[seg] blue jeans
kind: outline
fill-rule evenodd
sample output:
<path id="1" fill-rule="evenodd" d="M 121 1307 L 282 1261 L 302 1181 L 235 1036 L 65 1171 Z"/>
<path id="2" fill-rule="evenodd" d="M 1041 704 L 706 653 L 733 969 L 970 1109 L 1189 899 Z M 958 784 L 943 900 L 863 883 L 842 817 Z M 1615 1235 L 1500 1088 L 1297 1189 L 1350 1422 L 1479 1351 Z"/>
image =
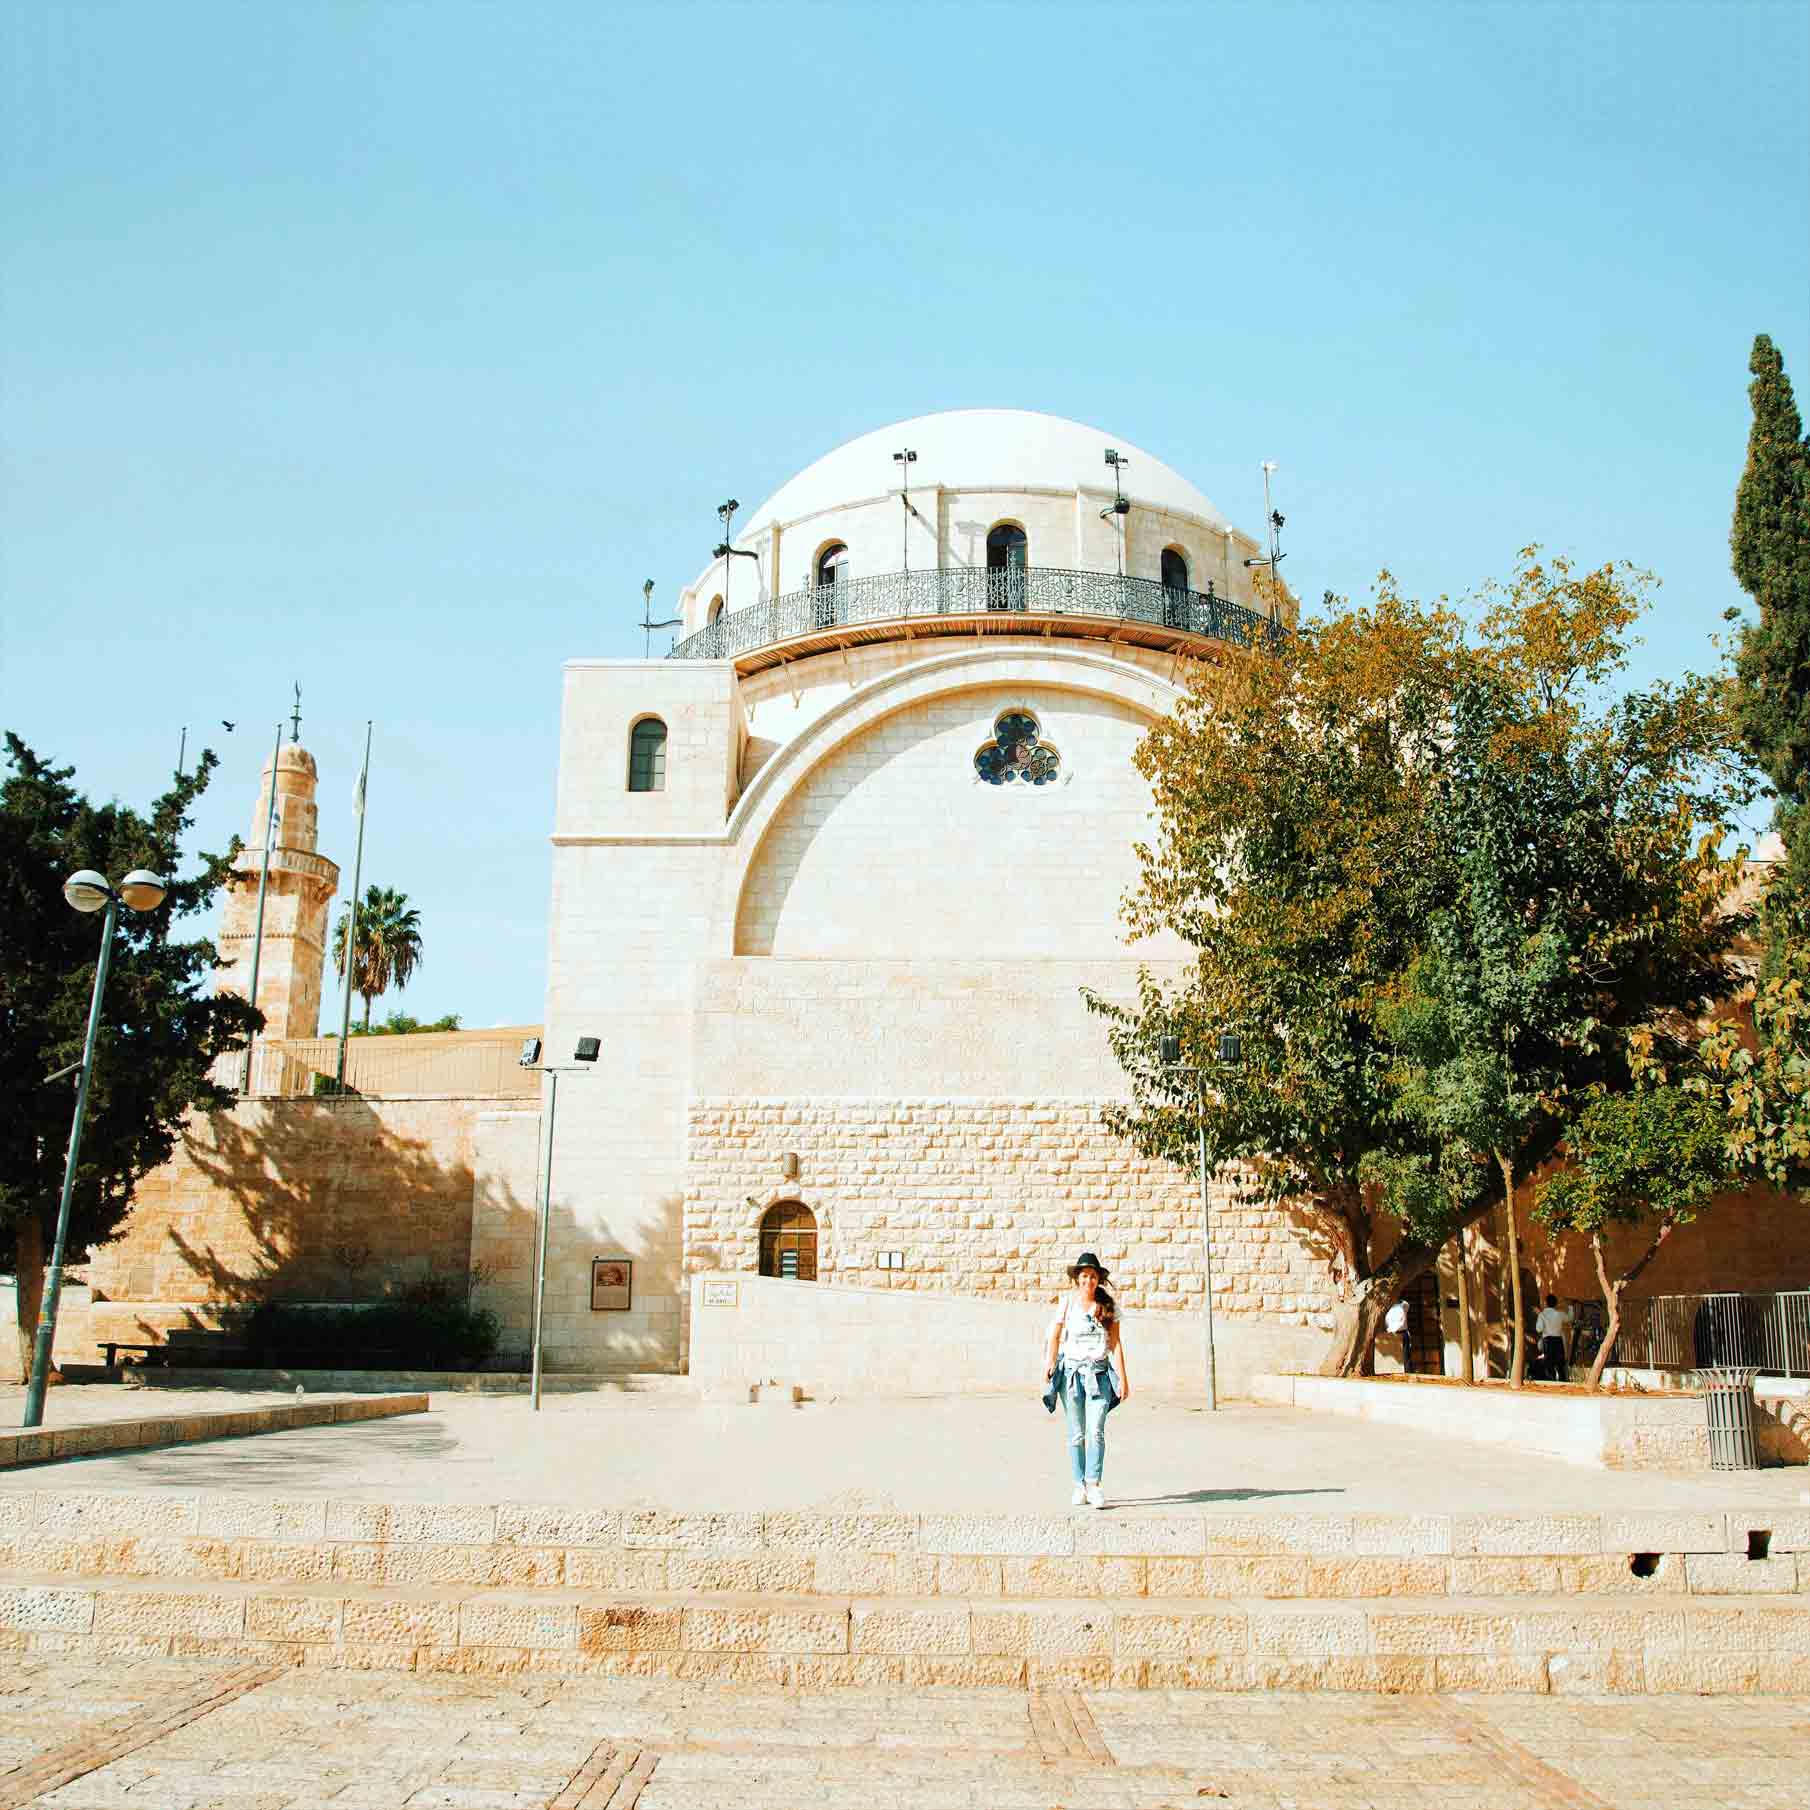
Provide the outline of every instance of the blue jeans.
<path id="1" fill-rule="evenodd" d="M 1104 1370 L 1089 1372 L 1062 1366 L 1063 1393 L 1072 1479 L 1077 1484 L 1099 1485 L 1103 1475 L 1105 1418 L 1116 1398 L 1110 1373 Z"/>

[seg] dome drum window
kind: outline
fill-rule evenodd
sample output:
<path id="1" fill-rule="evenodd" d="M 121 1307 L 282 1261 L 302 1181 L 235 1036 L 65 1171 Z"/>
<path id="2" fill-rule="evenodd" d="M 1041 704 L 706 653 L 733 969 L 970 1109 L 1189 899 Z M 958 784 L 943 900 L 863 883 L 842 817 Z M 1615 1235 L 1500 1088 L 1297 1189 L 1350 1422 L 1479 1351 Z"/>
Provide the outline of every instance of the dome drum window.
<path id="1" fill-rule="evenodd" d="M 987 536 L 988 606 L 989 610 L 1025 610 L 1027 602 L 1028 538 L 1023 527 L 1006 521 L 992 528 Z"/>
<path id="2" fill-rule="evenodd" d="M 1161 582 L 1164 593 L 1164 614 L 1165 626 L 1174 627 L 1186 626 L 1190 574 L 1187 559 L 1178 548 L 1165 548 L 1161 556 Z"/>
<path id="3" fill-rule="evenodd" d="M 648 717 L 636 723 L 631 733 L 628 782 L 629 792 L 658 792 L 665 790 L 667 727 L 658 717 Z"/>
<path id="4" fill-rule="evenodd" d="M 978 778 L 991 785 L 1021 784 L 1039 787 L 1053 782 L 1061 776 L 1060 752 L 1043 738 L 1036 716 L 1025 710 L 1008 710 L 995 719 L 993 739 L 981 747 L 974 756 L 974 767 Z"/>
<path id="5" fill-rule="evenodd" d="M 848 550 L 843 543 L 830 543 L 817 557 L 814 570 L 816 593 L 814 604 L 815 627 L 821 628 L 833 627 L 837 620 L 837 585 L 847 580 Z"/>

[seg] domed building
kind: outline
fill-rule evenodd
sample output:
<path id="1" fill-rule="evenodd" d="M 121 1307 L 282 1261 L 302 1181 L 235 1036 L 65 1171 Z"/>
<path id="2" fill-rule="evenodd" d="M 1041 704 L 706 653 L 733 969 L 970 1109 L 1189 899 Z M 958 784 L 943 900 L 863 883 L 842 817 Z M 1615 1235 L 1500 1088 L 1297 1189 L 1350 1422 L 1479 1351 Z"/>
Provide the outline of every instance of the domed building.
<path id="1" fill-rule="evenodd" d="M 1179 941 L 1127 942 L 1121 912 L 1152 803 L 1132 756 L 1149 723 L 1172 708 L 1190 663 L 1270 631 L 1249 580 L 1262 549 L 1160 459 L 1091 427 L 1032 412 L 977 409 L 921 417 L 854 439 L 810 466 L 749 514 L 682 597 L 683 626 L 669 658 L 567 664 L 553 858 L 547 1039 L 560 1057 L 584 1034 L 603 1041 L 596 1073 L 565 1088 L 559 1109 L 546 1323 L 550 1367 L 681 1363 L 704 1332 L 739 1340 L 744 1364 L 820 1382 L 867 1339 L 842 1335 L 834 1363 L 820 1352 L 830 1292 L 855 1321 L 914 1308 L 970 1349 L 1016 1339 L 1015 1322 L 966 1307 L 1048 1301 L 1081 1242 L 1101 1251 L 1139 1325 L 1146 1376 L 1200 1379 L 1201 1213 L 1197 1181 L 1169 1163 L 1147 1163 L 1103 1130 L 1100 1110 L 1127 1090 L 1081 988 L 1132 1000 L 1138 968 L 1184 961 Z M 1222 1373 L 1316 1355 L 1327 1270 L 1281 1227 L 1225 1204 L 1215 1231 Z M 592 1312 L 591 1265 L 601 1248 L 635 1266 L 627 1311 Z M 1001 1350 L 1002 1382 L 1035 1359 Z"/>

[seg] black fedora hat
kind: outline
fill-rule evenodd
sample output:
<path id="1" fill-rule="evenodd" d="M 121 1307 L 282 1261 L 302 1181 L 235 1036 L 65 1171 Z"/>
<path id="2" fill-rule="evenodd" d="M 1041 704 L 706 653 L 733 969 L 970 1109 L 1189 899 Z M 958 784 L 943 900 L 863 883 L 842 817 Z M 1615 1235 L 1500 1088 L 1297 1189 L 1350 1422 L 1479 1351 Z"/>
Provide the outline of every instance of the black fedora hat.
<path id="1" fill-rule="evenodd" d="M 1078 1259 L 1068 1267 L 1068 1276 L 1073 1281 L 1081 1269 L 1090 1268 L 1097 1272 L 1102 1283 L 1109 1279 L 1109 1272 L 1093 1251 L 1082 1251 Z"/>

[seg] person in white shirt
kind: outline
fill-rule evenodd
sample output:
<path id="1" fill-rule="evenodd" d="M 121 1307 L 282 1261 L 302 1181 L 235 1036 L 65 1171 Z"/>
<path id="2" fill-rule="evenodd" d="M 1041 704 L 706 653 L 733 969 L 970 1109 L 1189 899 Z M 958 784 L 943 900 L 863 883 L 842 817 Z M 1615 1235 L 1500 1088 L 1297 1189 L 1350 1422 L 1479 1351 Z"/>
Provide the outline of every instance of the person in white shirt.
<path id="1" fill-rule="evenodd" d="M 1398 1338 L 1401 1342 L 1403 1371 L 1408 1374 L 1414 1371 L 1413 1351 L 1408 1312 L 1405 1303 L 1398 1299 L 1389 1308 L 1384 1319 L 1384 1328 L 1387 1333 Z"/>
<path id="2" fill-rule="evenodd" d="M 1103 1508 L 1104 1422 L 1111 1409 L 1129 1398 L 1130 1386 L 1116 1305 L 1103 1286 L 1110 1275 L 1093 1252 L 1085 1250 L 1067 1272 L 1075 1288 L 1048 1327 L 1044 1403 L 1053 1409 L 1055 1395 L 1063 1396 L 1073 1488 L 1071 1504 Z M 1115 1362 L 1119 1373 L 1116 1389 L 1111 1368 Z"/>
<path id="3" fill-rule="evenodd" d="M 1572 1317 L 1569 1311 L 1559 1309 L 1555 1295 L 1548 1293 L 1545 1298 L 1545 1305 L 1536 1317 L 1535 1332 L 1539 1342 L 1544 1372 L 1547 1380 L 1562 1382 L 1568 1379 L 1566 1344 Z"/>

